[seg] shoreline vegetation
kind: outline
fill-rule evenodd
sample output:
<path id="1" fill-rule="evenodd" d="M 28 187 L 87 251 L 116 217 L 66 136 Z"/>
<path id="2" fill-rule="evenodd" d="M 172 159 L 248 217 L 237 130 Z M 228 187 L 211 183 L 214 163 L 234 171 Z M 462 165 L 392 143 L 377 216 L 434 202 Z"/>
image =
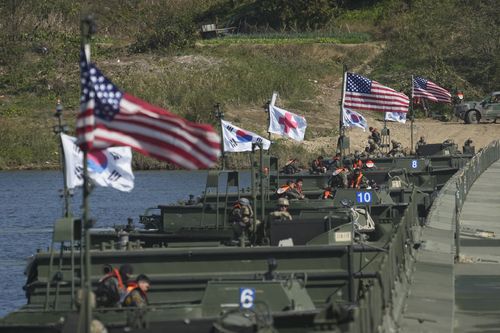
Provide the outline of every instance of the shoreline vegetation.
<path id="1" fill-rule="evenodd" d="M 92 42 L 92 58 L 109 78 L 125 91 L 195 122 L 205 122 L 217 126 L 213 104 L 220 103 L 228 121 L 267 137 L 267 116 L 263 108 L 274 90 L 279 93 L 279 105 L 308 119 L 307 142 L 327 137 L 328 146 L 315 149 L 276 138 L 271 151 L 284 161 L 291 156 L 301 156 L 304 164 L 319 154 L 330 155 L 337 135 L 342 66 L 409 94 L 410 88 L 408 77 L 415 74 L 427 77 L 451 90 L 463 90 L 467 99 L 478 98 L 500 87 L 499 10 L 494 1 L 471 1 L 457 6 L 456 1 L 403 0 L 357 1 L 297 0 L 293 2 L 265 0 L 158 0 L 146 3 L 138 2 L 123 3 L 118 0 L 98 1 L 86 4 L 55 0 L 12 0 L 0 4 L 0 13 L 6 19 L 0 32 L 0 103 L 0 170 L 58 169 L 60 155 L 56 138 L 52 130 L 57 121 L 53 116 L 58 98 L 62 101 L 64 122 L 73 136 L 79 104 L 79 19 L 83 13 L 95 13 L 97 30 Z M 236 33 L 203 40 L 200 35 L 201 25 L 214 22 L 219 27 L 233 27 Z M 137 170 L 172 169 L 169 165 L 134 153 L 133 168 Z M 232 154 L 228 162 L 228 168 L 248 167 L 250 163 L 247 154 Z M 431 105 L 433 113 L 449 113 L 449 106 Z"/>

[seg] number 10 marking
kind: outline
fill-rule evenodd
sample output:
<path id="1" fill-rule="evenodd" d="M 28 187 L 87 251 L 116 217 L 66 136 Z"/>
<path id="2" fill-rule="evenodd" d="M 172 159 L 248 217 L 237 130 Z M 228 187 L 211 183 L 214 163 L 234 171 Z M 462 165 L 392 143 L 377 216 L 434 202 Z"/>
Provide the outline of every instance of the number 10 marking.
<path id="1" fill-rule="evenodd" d="M 359 203 L 371 203 L 372 201 L 372 194 L 369 192 L 356 192 L 356 196 L 358 204 Z"/>

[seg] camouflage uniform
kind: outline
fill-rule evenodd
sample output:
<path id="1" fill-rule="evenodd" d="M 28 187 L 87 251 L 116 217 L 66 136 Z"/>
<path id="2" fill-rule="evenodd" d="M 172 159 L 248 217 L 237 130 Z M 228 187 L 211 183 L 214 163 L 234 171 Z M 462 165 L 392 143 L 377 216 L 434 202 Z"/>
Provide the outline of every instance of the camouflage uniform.
<path id="1" fill-rule="evenodd" d="M 233 229 L 235 238 L 239 238 L 242 234 L 248 232 L 253 224 L 253 220 L 254 214 L 249 201 L 245 198 L 241 198 L 233 207 L 233 209 L 230 215 L 230 220 L 233 224 Z"/>
<path id="2" fill-rule="evenodd" d="M 148 303 L 144 293 L 139 290 L 140 289 L 136 289 L 132 291 L 125 297 L 125 298 L 123 302 L 123 306 L 128 307 L 143 307 L 147 305 Z"/>
<path id="3" fill-rule="evenodd" d="M 379 146 L 373 139 L 369 139 L 368 142 L 369 146 L 368 147 L 368 157 L 371 158 L 376 158 L 381 157 L 382 154 Z"/>
<path id="4" fill-rule="evenodd" d="M 390 152 L 388 154 L 389 156 L 398 157 L 404 157 L 403 149 L 401 143 L 398 142 L 394 140 L 391 141 L 392 145 L 392 148 Z"/>
<path id="5" fill-rule="evenodd" d="M 418 140 L 415 147 L 415 151 L 418 151 L 420 147 L 421 146 L 426 145 L 425 137 L 421 136 L 419 140 L 419 142 Z"/>
<path id="6" fill-rule="evenodd" d="M 288 212 L 289 202 L 286 198 L 280 198 L 278 201 L 278 206 L 277 210 L 271 213 L 270 216 L 275 220 L 285 221 L 289 221 L 293 219 L 290 213 Z"/>

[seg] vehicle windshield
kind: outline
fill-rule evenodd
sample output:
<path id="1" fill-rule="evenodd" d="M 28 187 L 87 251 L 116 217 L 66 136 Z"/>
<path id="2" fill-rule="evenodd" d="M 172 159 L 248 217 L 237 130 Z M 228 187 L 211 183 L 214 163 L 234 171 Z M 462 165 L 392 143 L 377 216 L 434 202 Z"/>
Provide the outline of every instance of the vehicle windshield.
<path id="1" fill-rule="evenodd" d="M 483 99 L 483 103 L 500 103 L 500 94 L 492 94 L 494 95 L 489 95 L 485 98 Z"/>

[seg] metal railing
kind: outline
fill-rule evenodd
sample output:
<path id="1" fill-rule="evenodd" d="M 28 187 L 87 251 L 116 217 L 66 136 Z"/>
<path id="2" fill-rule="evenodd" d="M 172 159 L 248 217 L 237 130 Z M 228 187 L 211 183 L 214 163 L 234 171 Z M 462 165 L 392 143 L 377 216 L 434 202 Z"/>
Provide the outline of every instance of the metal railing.
<path id="1" fill-rule="evenodd" d="M 477 153 L 457 174 L 453 176 L 447 184 L 451 188 L 455 183 L 455 209 L 454 213 L 455 223 L 455 261 L 459 260 L 460 252 L 460 217 L 462 209 L 468 193 L 475 181 L 479 178 L 481 174 L 500 158 L 500 141 L 498 140 L 492 142 L 485 148 Z"/>

